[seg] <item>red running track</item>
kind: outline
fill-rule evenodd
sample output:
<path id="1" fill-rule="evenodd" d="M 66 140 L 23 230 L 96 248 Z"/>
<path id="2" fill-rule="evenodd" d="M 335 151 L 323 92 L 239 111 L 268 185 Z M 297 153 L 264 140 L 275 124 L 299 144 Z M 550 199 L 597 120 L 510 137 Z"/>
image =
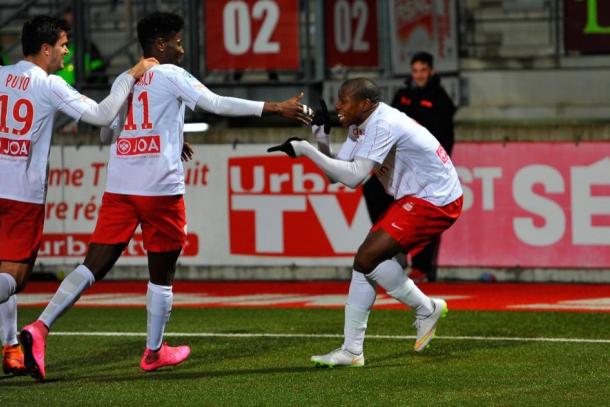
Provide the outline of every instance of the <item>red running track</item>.
<path id="1" fill-rule="evenodd" d="M 610 284 L 566 284 L 466 283 L 423 283 L 418 286 L 427 294 L 447 299 L 451 310 L 533 311 L 610 312 Z M 233 282 L 182 281 L 174 283 L 174 303 L 176 307 L 302 307 L 331 308 L 344 306 L 349 281 L 283 282 L 251 281 Z M 145 306 L 146 281 L 104 281 L 93 285 L 79 301 L 78 306 Z M 23 293 L 18 294 L 19 305 L 34 306 L 45 305 L 58 286 L 59 282 L 31 282 Z M 381 289 L 374 308 L 395 309 L 402 308 L 401 304 L 390 298 Z"/>

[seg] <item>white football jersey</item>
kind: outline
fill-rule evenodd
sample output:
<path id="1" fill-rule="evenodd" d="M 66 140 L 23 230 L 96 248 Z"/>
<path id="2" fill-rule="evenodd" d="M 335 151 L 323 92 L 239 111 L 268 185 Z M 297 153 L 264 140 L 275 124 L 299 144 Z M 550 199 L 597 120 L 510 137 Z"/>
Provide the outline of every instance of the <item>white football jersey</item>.
<path id="1" fill-rule="evenodd" d="M 184 69 L 168 63 L 150 68 L 135 85 L 133 93 L 127 102 L 128 107 L 122 110 L 113 125 L 118 136 L 113 138 L 108 165 L 107 192 L 147 196 L 160 196 L 184 194 L 185 190 L 183 165 L 181 159 L 185 106 L 194 111 L 198 101 L 204 103 L 200 107 L 209 110 L 214 110 L 212 104 L 217 104 L 220 98 L 207 89 L 203 84 Z M 252 114 L 261 115 L 264 102 L 253 102 L 241 100 L 240 107 L 229 106 L 228 114 L 233 113 L 237 115 Z"/>
<path id="2" fill-rule="evenodd" d="M 339 151 L 337 158 L 346 161 L 352 161 L 356 156 L 372 160 L 377 163 L 376 172 L 386 191 L 397 200 L 408 195 L 426 200 L 437 206 L 443 206 L 452 202 L 462 195 L 462 190 L 457 173 L 450 158 L 438 141 L 428 130 L 402 112 L 382 102 L 360 127 L 353 125 L 348 128 L 348 138 Z"/>
<path id="3" fill-rule="evenodd" d="M 70 86 L 59 76 L 47 74 L 43 69 L 28 61 L 23 60 L 16 64 L 0 67 L 0 197 L 25 202 L 42 204 L 45 200 L 48 170 L 48 160 L 55 113 L 59 110 L 77 120 L 89 106 L 96 103 L 78 92 Z"/>

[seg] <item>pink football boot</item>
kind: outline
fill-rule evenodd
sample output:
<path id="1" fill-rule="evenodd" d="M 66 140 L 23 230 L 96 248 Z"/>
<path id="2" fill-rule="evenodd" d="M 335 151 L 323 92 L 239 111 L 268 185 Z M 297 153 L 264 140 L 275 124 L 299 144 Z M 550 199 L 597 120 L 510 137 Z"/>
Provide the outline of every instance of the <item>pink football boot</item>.
<path id="1" fill-rule="evenodd" d="M 149 372 L 165 366 L 169 366 L 178 365 L 188 358 L 192 349 L 188 346 L 183 346 L 171 347 L 166 344 L 168 343 L 163 343 L 161 347 L 158 351 L 153 351 L 147 348 L 146 348 L 143 356 L 141 360 L 140 367 L 145 371 Z"/>
<path id="2" fill-rule="evenodd" d="M 39 381 L 43 381 L 46 375 L 45 366 L 45 354 L 46 338 L 48 334 L 48 329 L 42 321 L 38 320 L 33 323 L 24 327 L 19 335 L 20 342 L 23 348 L 25 365 L 26 369 L 30 375 Z"/>

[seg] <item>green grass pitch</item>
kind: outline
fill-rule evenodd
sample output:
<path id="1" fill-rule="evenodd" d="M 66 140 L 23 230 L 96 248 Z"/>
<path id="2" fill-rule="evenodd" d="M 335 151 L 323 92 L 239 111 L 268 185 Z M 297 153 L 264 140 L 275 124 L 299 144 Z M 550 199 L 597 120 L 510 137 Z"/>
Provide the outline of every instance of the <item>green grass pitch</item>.
<path id="1" fill-rule="evenodd" d="M 29 377 L 0 376 L 0 406 L 99 405 L 305 406 L 374 405 L 401 406 L 479 406 L 566 405 L 583 406 L 610 405 L 610 343 L 500 341 L 442 338 L 452 336 L 577 338 L 610 339 L 610 314 L 507 312 L 451 312 L 442 322 L 430 347 L 421 353 L 412 352 L 412 339 L 368 339 L 365 344 L 366 367 L 362 368 L 315 369 L 308 360 L 311 355 L 329 351 L 341 345 L 341 339 L 320 337 L 168 337 L 169 344 L 191 344 L 193 353 L 183 365 L 151 373 L 141 372 L 138 366 L 145 342 L 145 337 L 123 336 L 49 336 L 47 352 L 47 382 L 37 384 Z M 202 333 L 342 334 L 343 311 L 339 309 L 194 309 L 176 308 L 166 332 Z M 54 326 L 54 332 L 146 332 L 146 311 L 141 308 L 75 308 Z M 410 313 L 394 310 L 373 310 L 367 331 L 371 335 L 414 335 Z M 28 323 L 39 314 L 41 308 L 20 308 L 20 324 Z"/>

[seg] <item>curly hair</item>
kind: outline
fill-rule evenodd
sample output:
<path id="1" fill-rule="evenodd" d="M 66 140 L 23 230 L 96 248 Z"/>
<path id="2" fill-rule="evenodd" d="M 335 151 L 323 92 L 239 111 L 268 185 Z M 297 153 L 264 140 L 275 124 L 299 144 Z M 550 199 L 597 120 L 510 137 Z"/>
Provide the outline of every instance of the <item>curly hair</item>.
<path id="1" fill-rule="evenodd" d="M 184 19 L 178 15 L 173 13 L 156 11 L 142 18 L 138 23 L 137 27 L 138 39 L 145 54 L 149 54 L 156 40 L 160 38 L 163 39 L 167 39 L 182 30 L 184 26 Z"/>

